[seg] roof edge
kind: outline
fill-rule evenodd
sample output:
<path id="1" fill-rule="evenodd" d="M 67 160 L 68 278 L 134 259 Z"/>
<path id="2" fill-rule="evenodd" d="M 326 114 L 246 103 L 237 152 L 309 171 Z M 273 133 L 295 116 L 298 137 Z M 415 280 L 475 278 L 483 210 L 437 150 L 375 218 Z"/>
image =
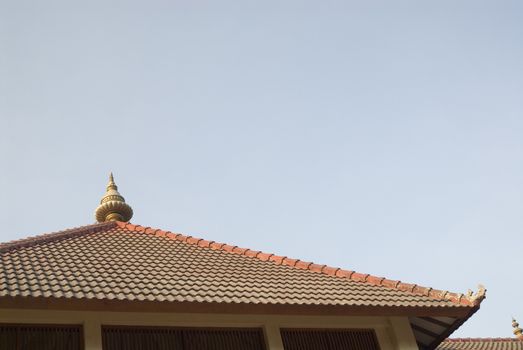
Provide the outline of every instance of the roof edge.
<path id="1" fill-rule="evenodd" d="M 385 317 L 402 316 L 407 317 L 413 313 L 436 317 L 440 316 L 451 317 L 463 317 L 469 310 L 462 308 L 452 308 L 413 306 L 388 306 L 348 305 L 289 304 L 265 303 L 249 304 L 234 302 L 180 301 L 155 301 L 134 299 L 130 300 L 83 298 L 78 299 L 62 297 L 58 298 L 39 296 L 35 297 L 29 296 L 2 296 L 0 300 L 0 311 L 4 309 L 42 309 L 46 310 L 95 311 L 138 312 L 155 312 L 202 313 L 243 314 L 315 315 L 342 316 L 374 316 Z"/>
<path id="2" fill-rule="evenodd" d="M 398 280 L 392 280 L 368 274 L 364 274 L 353 271 L 325 265 L 321 265 L 277 255 L 226 244 L 194 237 L 153 228 L 136 225 L 126 222 L 116 221 L 118 227 L 137 232 L 173 239 L 202 247 L 219 250 L 265 261 L 271 261 L 277 264 L 289 266 L 314 272 L 342 278 L 346 278 L 357 282 L 361 282 L 384 287 L 418 295 L 426 296 L 436 300 L 444 301 L 448 301 L 463 307 L 469 307 L 476 308 L 486 296 L 486 289 L 480 284 L 476 293 L 469 290 L 467 294 L 457 293 L 402 282 Z"/>
<path id="3" fill-rule="evenodd" d="M 92 233 L 103 231 L 117 226 L 116 222 L 108 222 L 100 223 L 78 227 L 61 231 L 58 231 L 39 235 L 11 241 L 0 243 L 0 253 L 1 253 L 20 248 L 28 247 L 43 243 L 55 242 L 63 239 L 70 238 Z"/>
<path id="4" fill-rule="evenodd" d="M 456 321 L 448 328 L 440 334 L 440 336 L 435 339 L 427 348 L 429 350 L 435 349 L 444 341 L 454 332 L 459 328 L 479 310 L 480 306 L 479 304 L 473 307 L 473 308 L 469 310 L 468 314 L 464 317 L 456 319 Z"/>

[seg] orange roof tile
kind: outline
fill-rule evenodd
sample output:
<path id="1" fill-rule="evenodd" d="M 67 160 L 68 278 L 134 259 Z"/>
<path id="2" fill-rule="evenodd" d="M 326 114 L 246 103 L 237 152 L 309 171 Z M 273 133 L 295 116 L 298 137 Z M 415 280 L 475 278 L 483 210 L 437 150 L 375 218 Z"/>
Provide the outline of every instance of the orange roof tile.
<path id="1" fill-rule="evenodd" d="M 298 260 L 152 228 L 121 222 L 106 222 L 11 242 L 0 244 L 0 308 L 3 301 L 22 300 L 17 306 L 24 308 L 28 300 L 45 300 L 46 307 L 52 307 L 54 302 L 103 302 L 104 306 L 120 302 L 153 302 L 165 305 L 215 305 L 221 305 L 220 312 L 229 312 L 236 305 L 246 312 L 254 313 L 262 306 L 279 306 L 278 312 L 287 313 L 324 309 L 331 313 L 355 314 L 356 310 L 365 315 L 372 309 L 375 315 L 407 314 L 415 327 L 421 348 L 432 349 L 476 311 L 485 296 L 484 288 L 474 295 L 448 292 L 333 267 Z M 435 316 L 431 322 L 436 325 L 437 331 L 431 330 L 423 333 L 425 316 Z"/>
<path id="2" fill-rule="evenodd" d="M 193 299 L 198 296 L 206 297 L 215 302 L 245 302 L 261 303 L 391 306 L 450 307 L 472 307 L 478 305 L 484 297 L 482 293 L 472 296 L 433 289 L 374 276 L 255 251 L 184 235 L 121 222 L 108 222 L 1 244 L 2 263 L 0 270 L 7 277 L 0 277 L 0 296 L 41 295 L 43 287 L 54 280 L 64 278 L 73 282 L 81 275 L 84 279 L 91 278 L 94 282 L 81 285 L 62 283 L 60 288 L 53 288 L 45 294 L 54 297 L 67 297 L 71 291 L 70 297 L 79 298 L 87 297 L 99 283 L 115 281 L 123 287 L 123 275 L 137 284 L 136 272 L 140 271 L 153 282 L 163 279 L 171 282 L 156 286 L 149 291 L 156 296 L 171 297 L 177 300 Z M 132 298 L 151 298 L 147 290 L 131 289 L 125 296 Z M 97 291 L 95 298 L 112 298 L 113 293 Z M 183 278 L 183 283 L 172 284 L 173 279 Z M 25 275 L 32 276 L 26 282 Z M 72 272 L 64 275 L 65 270 Z"/>

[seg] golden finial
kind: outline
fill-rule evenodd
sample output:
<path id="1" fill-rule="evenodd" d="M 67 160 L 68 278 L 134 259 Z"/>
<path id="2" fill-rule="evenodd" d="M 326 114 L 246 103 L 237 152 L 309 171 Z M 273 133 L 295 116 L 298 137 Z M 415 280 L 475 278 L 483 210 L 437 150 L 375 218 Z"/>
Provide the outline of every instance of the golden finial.
<path id="1" fill-rule="evenodd" d="M 523 340 L 523 330 L 519 327 L 519 323 L 513 318 L 512 317 L 512 322 L 513 332 L 517 339 Z"/>
<path id="2" fill-rule="evenodd" d="M 105 195 L 101 198 L 100 205 L 96 208 L 95 215 L 97 222 L 116 221 L 122 221 L 127 222 L 133 217 L 133 210 L 125 201 L 124 197 L 119 194 L 117 185 L 115 184 L 113 175 L 111 171 L 109 178 L 109 182 L 107 186 Z"/>

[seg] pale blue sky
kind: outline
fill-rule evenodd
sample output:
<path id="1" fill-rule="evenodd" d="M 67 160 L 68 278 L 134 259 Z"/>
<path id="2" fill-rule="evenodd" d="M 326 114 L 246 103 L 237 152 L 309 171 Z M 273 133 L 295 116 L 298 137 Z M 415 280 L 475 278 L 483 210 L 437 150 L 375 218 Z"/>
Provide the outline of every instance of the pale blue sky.
<path id="1" fill-rule="evenodd" d="M 522 1 L 186 1 L 0 1 L 0 194 L 0 242 L 94 222 L 93 212 L 105 188 L 108 173 L 112 170 L 122 193 L 135 210 L 133 222 L 358 271 L 463 293 L 483 282 L 488 289 L 488 297 L 479 311 L 454 336 L 511 336 L 510 315 L 523 319 L 523 254 L 523 5 Z"/>

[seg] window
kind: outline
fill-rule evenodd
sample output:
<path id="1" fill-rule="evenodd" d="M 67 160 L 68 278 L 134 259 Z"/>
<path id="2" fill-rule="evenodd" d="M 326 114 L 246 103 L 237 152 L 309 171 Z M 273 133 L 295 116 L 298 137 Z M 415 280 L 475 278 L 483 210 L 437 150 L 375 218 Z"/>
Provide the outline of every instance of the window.
<path id="1" fill-rule="evenodd" d="M 374 331 L 367 329 L 281 329 L 281 335 L 285 350 L 379 350 L 378 342 Z"/>
<path id="2" fill-rule="evenodd" d="M 8 325 L 0 324 L 0 349 L 5 350 L 79 350 L 83 349 L 82 326 L 68 325 Z"/>
<path id="3" fill-rule="evenodd" d="M 262 329 L 250 328 L 179 328 L 155 327 L 133 327 L 103 326 L 102 330 L 103 350 L 110 350 L 220 350 L 265 350 L 266 348 Z"/>

